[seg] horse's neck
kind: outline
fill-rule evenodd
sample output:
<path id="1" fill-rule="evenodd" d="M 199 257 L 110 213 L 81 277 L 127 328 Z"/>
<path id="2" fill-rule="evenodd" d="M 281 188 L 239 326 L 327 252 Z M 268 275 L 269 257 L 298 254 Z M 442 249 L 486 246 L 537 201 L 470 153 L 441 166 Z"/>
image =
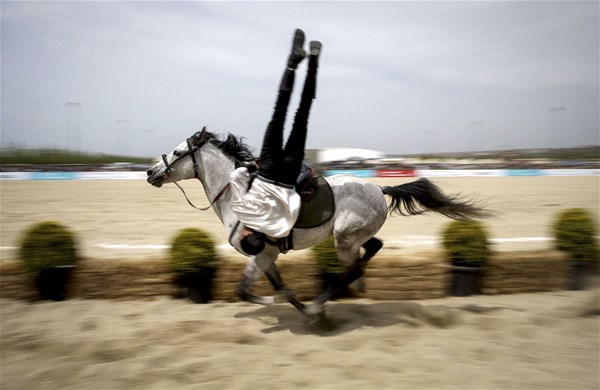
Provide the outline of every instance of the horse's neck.
<path id="1" fill-rule="evenodd" d="M 199 162 L 200 170 L 199 175 L 205 191 L 207 198 L 210 202 L 214 201 L 223 188 L 229 183 L 229 175 L 235 168 L 235 164 L 232 158 L 226 155 L 213 145 L 206 144 L 197 152 L 196 157 Z M 226 220 L 233 217 L 233 213 L 229 205 L 229 197 L 223 196 L 213 204 L 213 208 L 219 218 L 225 224 Z"/>

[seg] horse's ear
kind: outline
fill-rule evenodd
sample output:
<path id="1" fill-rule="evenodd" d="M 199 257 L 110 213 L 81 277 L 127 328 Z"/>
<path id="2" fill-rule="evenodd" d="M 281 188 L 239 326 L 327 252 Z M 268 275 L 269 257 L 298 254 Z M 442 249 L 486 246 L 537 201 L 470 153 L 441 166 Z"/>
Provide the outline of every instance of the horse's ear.
<path id="1" fill-rule="evenodd" d="M 201 131 L 195 133 L 194 136 L 196 138 L 199 140 L 200 139 L 204 136 L 207 131 L 207 130 L 206 126 L 204 126 Z"/>

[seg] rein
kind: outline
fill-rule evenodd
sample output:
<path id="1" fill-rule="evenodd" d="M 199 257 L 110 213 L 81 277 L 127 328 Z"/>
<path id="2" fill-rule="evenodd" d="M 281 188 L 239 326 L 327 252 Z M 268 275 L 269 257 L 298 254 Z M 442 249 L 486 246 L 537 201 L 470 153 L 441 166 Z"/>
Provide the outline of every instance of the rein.
<path id="1" fill-rule="evenodd" d="M 206 211 L 210 209 L 224 194 L 228 189 L 231 183 L 227 183 L 219 192 L 213 200 L 208 206 L 204 207 L 198 207 L 193 204 L 190 200 L 185 191 L 182 187 L 180 187 L 182 186 L 172 179 L 171 179 L 169 175 L 165 174 L 165 176 L 170 182 L 174 184 L 180 189 L 189 205 L 194 208 L 200 211 Z"/>

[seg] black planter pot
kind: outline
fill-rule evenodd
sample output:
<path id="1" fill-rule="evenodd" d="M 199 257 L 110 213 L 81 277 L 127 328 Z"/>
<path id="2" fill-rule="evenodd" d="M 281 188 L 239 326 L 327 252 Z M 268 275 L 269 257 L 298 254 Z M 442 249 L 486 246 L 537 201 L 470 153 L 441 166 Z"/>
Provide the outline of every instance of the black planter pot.
<path id="1" fill-rule="evenodd" d="M 451 295 L 456 296 L 467 296 L 480 294 L 481 290 L 483 272 L 481 267 L 475 267 L 471 265 L 459 264 L 455 264 L 452 268 L 452 278 Z"/>
<path id="2" fill-rule="evenodd" d="M 72 266 L 63 266 L 42 268 L 36 277 L 35 283 L 39 293 L 40 299 L 47 300 L 61 301 L 66 298 L 67 288 L 71 275 L 72 271 L 75 267 L 71 265 Z"/>
<path id="3" fill-rule="evenodd" d="M 215 268 L 207 268 L 201 271 L 186 274 L 178 276 L 176 282 L 180 287 L 184 287 L 187 291 L 187 297 L 195 303 L 208 303 L 212 298 L 211 287 L 212 289 L 212 283 L 215 276 Z"/>
<path id="4" fill-rule="evenodd" d="M 573 261 L 570 264 L 570 271 L 569 290 L 583 290 L 588 287 L 589 281 L 595 272 L 593 267 L 589 262 Z"/>

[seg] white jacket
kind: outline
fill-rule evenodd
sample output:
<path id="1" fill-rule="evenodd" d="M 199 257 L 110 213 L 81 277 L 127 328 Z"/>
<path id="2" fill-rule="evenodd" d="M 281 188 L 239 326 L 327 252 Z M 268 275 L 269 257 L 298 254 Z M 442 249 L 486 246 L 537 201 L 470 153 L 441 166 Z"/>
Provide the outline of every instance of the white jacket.
<path id="1" fill-rule="evenodd" d="M 230 176 L 232 199 L 232 208 L 242 224 L 249 228 L 273 238 L 280 238 L 288 236 L 299 215 L 301 204 L 301 200 L 294 187 L 272 182 L 259 176 L 254 180 L 250 189 L 248 190 L 250 175 L 246 167 L 242 167 L 233 171 Z"/>

